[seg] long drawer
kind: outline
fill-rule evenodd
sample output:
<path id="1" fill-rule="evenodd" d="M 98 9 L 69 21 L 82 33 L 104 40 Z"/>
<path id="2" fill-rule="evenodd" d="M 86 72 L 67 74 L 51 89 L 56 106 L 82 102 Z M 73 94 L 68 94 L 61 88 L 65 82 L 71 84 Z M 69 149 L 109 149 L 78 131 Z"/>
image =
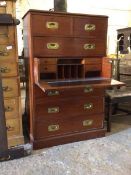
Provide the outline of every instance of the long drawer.
<path id="1" fill-rule="evenodd" d="M 15 17 L 15 0 L 10 1 L 12 0 L 8 1 L 10 0 L 4 1 L 6 0 L 1 0 L 0 3 L 0 13 L 2 13 L 13 14 L 11 15 Z"/>
<path id="2" fill-rule="evenodd" d="M 20 118 L 16 118 L 14 119 L 7 119 L 6 122 L 7 132 L 8 138 L 9 136 L 22 135 L 22 127 L 21 129 L 22 125 L 22 119 Z"/>
<path id="3" fill-rule="evenodd" d="M 16 57 L 16 49 L 15 45 L 9 44 L 0 44 L 0 61 L 5 60 L 6 61 L 7 60 L 11 60 L 16 61 L 17 60 Z"/>
<path id="4" fill-rule="evenodd" d="M 16 30 L 14 26 L 1 26 L 0 29 L 0 43 L 3 44 L 10 44 L 15 43 L 15 32 Z"/>
<path id="5" fill-rule="evenodd" d="M 13 97 L 18 97 L 20 95 L 19 82 L 19 78 L 15 78 L 11 77 L 13 78 L 3 78 L 2 81 L 2 85 L 4 98 Z"/>
<path id="6" fill-rule="evenodd" d="M 78 57 L 83 56 L 83 57 L 88 56 L 104 56 L 106 51 L 105 49 L 106 47 L 106 42 L 105 40 L 97 39 L 93 40 L 95 39 L 77 38 L 66 38 L 58 37 L 60 38 L 54 37 L 34 37 L 33 42 L 34 53 L 34 57 L 58 57 L 63 56 L 67 57 L 74 56 Z"/>
<path id="7" fill-rule="evenodd" d="M 6 119 L 15 118 L 17 118 L 19 116 L 20 112 L 20 107 L 21 109 L 20 103 L 20 99 L 21 101 L 20 97 L 15 97 L 17 98 L 5 98 L 4 101 L 5 115 Z"/>
<path id="8" fill-rule="evenodd" d="M 1 61 L 0 59 L 0 72 L 2 76 L 2 77 L 6 77 L 17 76 L 18 74 L 18 64 L 19 63 L 15 62 L 8 60 L 10 61 Z"/>
<path id="9" fill-rule="evenodd" d="M 35 122 L 35 128 L 34 137 L 35 139 L 39 139 L 48 137 L 52 137 L 53 136 L 65 134 L 78 132 L 85 131 L 93 129 L 103 128 L 103 122 L 104 116 L 103 114 L 100 114 L 96 115 L 92 115 L 86 116 L 88 115 L 80 116 L 75 116 L 74 118 L 66 119 L 58 121 L 59 120 L 47 121 L 40 121 Z"/>
<path id="10" fill-rule="evenodd" d="M 47 101 L 48 100 L 56 100 L 68 97 L 72 97 L 73 98 L 79 96 L 79 97 L 83 96 L 87 97 L 96 96 L 104 96 L 105 93 L 104 88 L 104 87 L 91 85 L 88 82 L 87 85 L 84 85 L 81 87 L 74 86 L 74 87 L 67 86 L 67 88 L 63 87 L 64 88 L 59 88 L 59 89 L 54 87 L 53 89 L 46 89 L 46 88 L 45 86 L 45 91 L 43 91 L 37 86 L 35 86 L 35 91 L 34 95 L 36 99 L 43 98 Z"/>
<path id="11" fill-rule="evenodd" d="M 78 96 L 73 98 L 73 102 L 72 99 L 68 95 L 67 98 L 59 100 L 48 100 L 42 99 L 36 102 L 36 106 L 35 111 L 36 119 L 34 120 L 52 120 L 52 121 L 56 119 L 61 120 L 64 118 L 68 118 L 70 120 L 69 116 L 84 115 L 95 114 L 104 112 L 104 101 L 103 97 L 88 97 L 90 98 L 82 97 Z"/>

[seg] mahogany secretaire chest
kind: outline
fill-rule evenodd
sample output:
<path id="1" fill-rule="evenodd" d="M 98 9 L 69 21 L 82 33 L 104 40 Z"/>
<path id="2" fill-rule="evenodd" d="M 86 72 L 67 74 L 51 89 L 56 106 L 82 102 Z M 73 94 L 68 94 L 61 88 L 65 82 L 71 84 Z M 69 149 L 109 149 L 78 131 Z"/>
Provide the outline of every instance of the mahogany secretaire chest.
<path id="1" fill-rule="evenodd" d="M 107 16 L 89 15 L 84 14 L 62 13 L 45 11 L 29 10 L 23 18 L 24 24 L 24 53 L 26 61 L 27 79 L 28 79 L 27 88 L 26 110 L 29 117 L 29 124 L 30 138 L 33 143 L 34 150 L 40 148 L 82 140 L 104 136 L 105 132 L 103 124 L 104 122 L 104 91 L 106 87 L 110 85 L 110 79 L 103 77 L 107 72 L 103 69 L 103 65 L 107 65 L 106 70 L 108 70 L 109 66 L 103 57 L 106 55 L 107 21 L 108 20 Z"/>

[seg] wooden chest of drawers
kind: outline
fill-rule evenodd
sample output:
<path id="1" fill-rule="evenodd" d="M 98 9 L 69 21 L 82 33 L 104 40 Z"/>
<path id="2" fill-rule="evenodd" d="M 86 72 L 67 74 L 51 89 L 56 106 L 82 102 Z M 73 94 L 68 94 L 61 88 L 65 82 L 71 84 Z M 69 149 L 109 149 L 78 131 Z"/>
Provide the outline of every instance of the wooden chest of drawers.
<path id="1" fill-rule="evenodd" d="M 104 76 L 102 68 L 103 58 L 106 54 L 107 16 L 103 16 L 79 14 L 63 13 L 50 12 L 34 10 L 31 10 L 27 12 L 23 18 L 24 22 L 24 47 L 28 79 L 27 94 L 27 105 L 26 107 L 30 125 L 29 127 L 30 133 L 30 138 L 33 143 L 34 150 L 35 149 L 46 147 L 75 141 L 104 136 L 105 132 L 103 124 L 104 122 L 104 94 L 105 88 L 111 84 L 111 79 Z"/>
<path id="2" fill-rule="evenodd" d="M 17 36 L 15 23 L 14 25 L 13 22 L 16 18 L 15 7 L 15 0 L 10 0 L 4 1 L 0 0 L 0 16 L 1 14 L 0 23 L 0 73 L 2 77 L 2 84 L 4 99 L 4 103 L 6 122 L 8 141 L 8 147 L 17 146 L 15 145 L 24 144 L 22 125 L 21 101 L 20 94 L 20 83 L 19 78 L 18 63 L 17 42 Z M 6 16 L 8 20 L 4 20 L 4 16 Z M 12 23 L 9 26 L 9 18 Z"/>

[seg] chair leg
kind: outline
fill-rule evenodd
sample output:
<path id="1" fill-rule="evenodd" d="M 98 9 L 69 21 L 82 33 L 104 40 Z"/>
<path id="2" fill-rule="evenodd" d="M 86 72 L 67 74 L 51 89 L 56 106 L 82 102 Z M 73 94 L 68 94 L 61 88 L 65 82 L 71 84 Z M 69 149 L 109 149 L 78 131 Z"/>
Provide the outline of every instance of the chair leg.
<path id="1" fill-rule="evenodd" d="M 107 132 L 111 132 L 111 123 L 112 109 L 112 104 L 110 103 L 108 103 L 108 106 L 107 110 L 108 108 L 107 113 Z"/>

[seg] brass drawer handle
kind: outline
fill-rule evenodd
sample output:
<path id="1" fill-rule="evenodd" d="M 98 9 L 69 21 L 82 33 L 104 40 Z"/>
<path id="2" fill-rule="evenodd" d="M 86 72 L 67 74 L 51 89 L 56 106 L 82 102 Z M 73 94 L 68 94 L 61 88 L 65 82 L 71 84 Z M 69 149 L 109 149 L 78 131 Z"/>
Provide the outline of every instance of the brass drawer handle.
<path id="1" fill-rule="evenodd" d="M 84 120 L 83 122 L 83 126 L 91 126 L 93 124 L 93 120 Z"/>
<path id="2" fill-rule="evenodd" d="M 48 131 L 51 132 L 59 130 L 60 126 L 59 128 L 59 125 L 49 125 L 48 127 Z"/>
<path id="3" fill-rule="evenodd" d="M 0 72 L 3 73 L 9 73 L 10 71 L 10 69 L 6 67 L 2 67 L 1 69 L 0 67 Z"/>
<path id="4" fill-rule="evenodd" d="M 53 90 L 55 91 L 50 91 L 48 92 L 48 96 L 55 96 L 59 95 L 59 91 L 57 90 Z"/>
<path id="5" fill-rule="evenodd" d="M 6 51 L 0 51 L 0 56 L 8 56 L 10 54 Z"/>
<path id="6" fill-rule="evenodd" d="M 87 43 L 88 44 L 84 44 L 84 49 L 87 50 L 91 50 L 95 49 L 95 44 L 91 44 Z"/>
<path id="7" fill-rule="evenodd" d="M 88 93 L 93 92 L 93 87 L 89 86 L 86 86 L 84 89 L 84 93 Z"/>
<path id="8" fill-rule="evenodd" d="M 48 108 L 48 113 L 59 113 L 59 107 L 51 107 L 53 108 Z"/>
<path id="9" fill-rule="evenodd" d="M 3 87 L 2 86 L 3 91 L 8 92 L 8 91 L 12 91 L 12 88 L 11 88 L 7 86 Z"/>
<path id="10" fill-rule="evenodd" d="M 13 131 L 14 129 L 14 127 L 10 126 L 5 127 L 7 128 L 7 131 Z"/>
<path id="11" fill-rule="evenodd" d="M 54 49 L 54 50 L 59 48 L 59 44 L 57 43 L 47 43 L 47 48 L 50 49 Z"/>
<path id="12" fill-rule="evenodd" d="M 59 25 L 58 22 L 46 22 L 46 28 L 51 29 L 58 29 Z"/>
<path id="13" fill-rule="evenodd" d="M 85 24 L 85 28 L 84 26 L 85 31 L 94 31 L 96 28 L 95 24 Z"/>
<path id="14" fill-rule="evenodd" d="M 84 110 L 89 110 L 93 108 L 93 103 L 86 103 L 88 104 L 84 104 Z"/>
<path id="15" fill-rule="evenodd" d="M 12 107 L 8 106 L 9 107 L 5 107 L 5 112 L 12 112 L 14 109 Z"/>

